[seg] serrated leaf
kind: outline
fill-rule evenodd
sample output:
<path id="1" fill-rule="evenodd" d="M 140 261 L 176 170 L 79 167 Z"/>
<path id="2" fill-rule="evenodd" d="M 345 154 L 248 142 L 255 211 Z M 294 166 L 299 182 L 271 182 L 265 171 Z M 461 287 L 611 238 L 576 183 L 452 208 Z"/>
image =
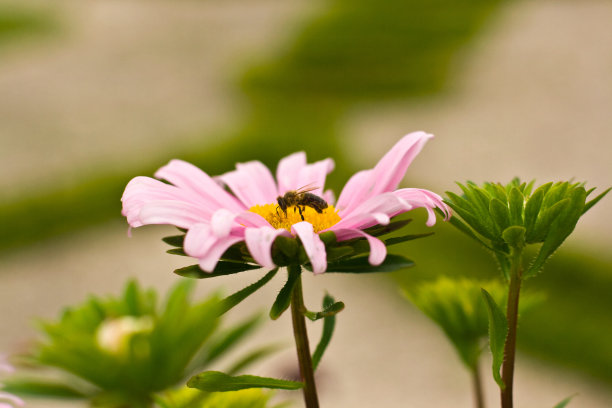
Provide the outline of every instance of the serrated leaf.
<path id="1" fill-rule="evenodd" d="M 274 303 L 271 308 L 269 315 L 272 320 L 278 319 L 290 305 L 291 301 L 292 293 L 296 283 L 300 276 L 300 271 L 293 268 L 288 268 L 288 277 L 287 281 L 283 287 L 280 291 Z"/>
<path id="2" fill-rule="evenodd" d="M 316 370 L 321 360 L 323 355 L 331 340 L 334 331 L 336 320 L 335 314 L 330 316 L 325 317 L 323 323 L 323 328 L 320 340 L 312 356 L 312 360 L 313 370 Z M 322 304 L 323 308 L 331 307 L 331 305 L 335 304 L 335 299 L 331 295 L 327 294 L 324 297 Z"/>
<path id="3" fill-rule="evenodd" d="M 414 266 L 414 262 L 402 256 L 393 254 L 388 254 L 383 263 L 377 266 L 369 265 L 368 256 L 364 256 L 328 263 L 326 273 L 366 273 L 389 272 L 408 267 Z"/>
<path id="4" fill-rule="evenodd" d="M 278 270 L 278 268 L 272 270 L 265 275 L 261 279 L 237 292 L 227 297 L 221 301 L 219 306 L 220 310 L 220 314 L 224 314 L 252 294 L 262 287 L 274 277 Z"/>
<path id="5" fill-rule="evenodd" d="M 303 311 L 304 316 L 308 318 L 309 320 L 314 321 L 327 317 L 334 316 L 340 312 L 345 308 L 345 304 L 342 302 L 336 302 L 324 307 L 323 310 L 319 312 L 314 312 L 306 310 Z"/>
<path id="6" fill-rule="evenodd" d="M 570 204 L 570 200 L 566 198 L 557 202 L 553 205 L 541 211 L 537 219 L 532 233 L 529 237 L 529 242 L 540 242 L 544 240 L 553 222 L 565 209 Z"/>
<path id="7" fill-rule="evenodd" d="M 234 391 L 252 388 L 268 388 L 275 389 L 296 390 L 303 387 L 303 383 L 299 382 L 272 378 L 249 375 L 233 376 L 217 371 L 206 371 L 195 376 L 190 379 L 187 384 L 188 387 L 210 392 L 219 392 Z"/>
<path id="8" fill-rule="evenodd" d="M 451 217 L 449 222 L 460 231 L 480 244 L 490 251 L 495 251 L 478 236 L 476 235 L 468 225 L 457 217 Z"/>
<path id="9" fill-rule="evenodd" d="M 185 235 L 183 234 L 184 235 L 180 235 L 170 236 L 162 238 L 162 241 L 172 246 L 177 247 L 183 247 Z"/>
<path id="10" fill-rule="evenodd" d="M 473 212 L 474 208 L 470 207 L 470 203 L 464 199 L 451 192 L 445 193 L 452 199 L 444 202 L 451 207 L 454 212 L 458 215 L 473 229 L 481 235 L 489 239 L 494 240 L 497 238 L 491 228 L 488 228 L 481 218 Z M 468 207 L 464 209 L 463 205 L 458 205 L 457 200 L 462 200 Z M 451 220 L 457 217 L 452 217 Z M 487 213 L 487 218 L 489 218 Z"/>
<path id="11" fill-rule="evenodd" d="M 503 312 L 497 305 L 492 297 L 485 289 L 481 289 L 486 303 L 489 319 L 489 343 L 492 354 L 492 370 L 494 379 L 502 390 L 506 387 L 501 377 L 500 372 L 504 357 L 504 348 L 506 339 L 508 332 L 508 325 L 507 320 Z"/>
<path id="12" fill-rule="evenodd" d="M 545 190 L 540 186 L 528 200 L 525 206 L 524 221 L 524 225 L 526 229 L 527 233 L 526 240 L 531 243 L 534 232 L 533 230 L 541 208 L 545 192 Z"/>
<path id="13" fill-rule="evenodd" d="M 173 272 L 176 274 L 184 277 L 198 279 L 204 279 L 233 274 L 243 272 L 248 270 L 261 269 L 260 265 L 251 264 L 242 262 L 223 261 L 219 261 L 213 272 L 204 272 L 197 264 L 177 269 Z"/>
<path id="14" fill-rule="evenodd" d="M 16 378 L 3 380 L 3 384 L 1 389 L 7 392 L 25 396 L 30 396 L 56 398 L 65 398 L 82 399 L 87 398 L 87 395 L 67 385 L 57 382 L 49 380 L 29 379 L 18 379 Z"/>

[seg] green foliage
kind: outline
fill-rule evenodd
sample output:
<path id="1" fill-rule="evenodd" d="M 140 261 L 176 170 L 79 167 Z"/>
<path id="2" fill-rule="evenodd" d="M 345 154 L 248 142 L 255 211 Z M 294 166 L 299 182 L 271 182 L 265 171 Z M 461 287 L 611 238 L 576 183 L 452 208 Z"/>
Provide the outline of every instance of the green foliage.
<path id="1" fill-rule="evenodd" d="M 379 265 L 375 266 L 370 264 L 368 260 L 368 256 L 362 256 L 346 260 L 328 263 L 328 269 L 325 273 L 345 273 L 358 274 L 365 273 L 390 272 L 413 266 L 414 262 L 400 255 L 388 254 L 384 261 Z"/>
<path id="2" fill-rule="evenodd" d="M 462 361 L 468 368 L 473 369 L 477 366 L 484 342 L 488 333 L 488 320 L 487 309 L 482 296 L 481 288 L 486 288 L 498 304 L 505 304 L 506 298 L 505 287 L 496 281 L 487 281 L 463 279 L 453 279 L 446 277 L 441 277 L 436 280 L 418 285 L 413 288 L 405 288 L 404 293 L 416 306 L 441 327 L 457 351 Z"/>
<path id="3" fill-rule="evenodd" d="M 534 182 L 527 184 L 515 179 L 506 185 L 485 182 L 482 187 L 470 182 L 465 185 L 458 183 L 463 193 L 462 197 L 449 191 L 446 202 L 454 211 L 456 215 L 450 222 L 461 231 L 494 253 L 505 276 L 509 277 L 510 258 L 514 250 L 521 251 L 526 244 L 541 244 L 540 250 L 522 276 L 527 277 L 536 275 L 543 267 L 548 258 L 552 255 L 572 232 L 582 214 L 602 198 L 609 190 L 605 191 L 597 197 L 587 202 L 587 196 L 594 190 L 586 191 L 583 183 L 558 182 L 544 184 L 531 193 Z"/>
<path id="4" fill-rule="evenodd" d="M 236 376 L 230 376 L 221 372 L 215 371 L 206 371 L 195 376 L 190 379 L 187 384 L 189 388 L 196 388 L 203 391 L 216 392 L 234 391 L 252 388 L 268 388 L 275 389 L 296 390 L 303 387 L 303 383 L 294 381 L 285 380 L 248 375 Z"/>
<path id="5" fill-rule="evenodd" d="M 566 398 L 556 405 L 555 404 L 554 408 L 565 408 L 574 397 L 576 395 L 572 395 L 572 396 Z"/>
<path id="6" fill-rule="evenodd" d="M 323 329 L 322 331 L 321 338 L 312 356 L 312 360 L 313 370 L 316 370 L 322 358 L 322 357 L 330 342 L 335 328 L 336 318 L 336 313 L 330 314 L 324 317 Z M 327 310 L 342 302 L 335 302 L 335 300 L 330 294 L 326 294 L 323 300 L 323 309 Z"/>
<path id="7" fill-rule="evenodd" d="M 272 320 L 278 319 L 286 309 L 288 309 L 291 303 L 292 295 L 294 288 L 296 284 L 300 278 L 301 270 L 298 268 L 288 268 L 288 278 L 286 283 L 283 287 L 279 292 L 276 299 L 271 308 L 269 315 Z"/>
<path id="8" fill-rule="evenodd" d="M 53 367 L 63 374 L 51 380 L 39 375 L 34 378 L 14 378 L 8 381 L 5 388 L 21 394 L 60 398 L 75 398 L 86 399 L 100 406 L 112 408 L 125 406 L 149 407 L 157 394 L 166 392 L 184 383 L 193 371 L 202 369 L 225 354 L 253 331 L 259 321 L 259 317 L 253 317 L 225 330 L 219 330 L 219 298 L 214 296 L 197 303 L 191 302 L 192 281 L 182 281 L 170 291 L 163 305 L 158 305 L 156 291 L 142 289 L 133 281 L 126 285 L 122 296 L 102 298 L 92 297 L 83 304 L 65 309 L 59 320 L 43 322 L 40 326 L 45 336 L 28 356 L 29 361 L 39 367 Z M 240 368 L 268 354 L 261 352 L 239 361 Z"/>
<path id="9" fill-rule="evenodd" d="M 506 338 L 508 335 L 508 323 L 506 317 L 493 298 L 485 289 L 482 289 L 483 296 L 486 302 L 489 319 L 489 344 L 492 355 L 492 367 L 493 377 L 501 389 L 505 389 L 505 385 L 501 377 L 500 371 L 504 357 L 504 349 Z"/>

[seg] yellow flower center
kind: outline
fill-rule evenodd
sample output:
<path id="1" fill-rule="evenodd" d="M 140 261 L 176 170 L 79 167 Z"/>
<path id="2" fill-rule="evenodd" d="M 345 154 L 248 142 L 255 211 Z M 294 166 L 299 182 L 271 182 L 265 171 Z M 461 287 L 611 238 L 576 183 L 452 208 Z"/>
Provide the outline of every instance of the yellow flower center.
<path id="1" fill-rule="evenodd" d="M 286 215 L 277 204 L 266 204 L 264 205 L 255 205 L 248 210 L 260 215 L 264 218 L 276 229 L 283 228 L 291 232 L 291 225 L 304 221 L 306 221 L 313 225 L 314 232 L 317 233 L 332 226 L 341 220 L 341 219 L 333 205 L 329 205 L 320 213 L 308 206 L 300 207 L 304 220 L 300 217 L 300 212 L 296 206 L 288 206 Z"/>

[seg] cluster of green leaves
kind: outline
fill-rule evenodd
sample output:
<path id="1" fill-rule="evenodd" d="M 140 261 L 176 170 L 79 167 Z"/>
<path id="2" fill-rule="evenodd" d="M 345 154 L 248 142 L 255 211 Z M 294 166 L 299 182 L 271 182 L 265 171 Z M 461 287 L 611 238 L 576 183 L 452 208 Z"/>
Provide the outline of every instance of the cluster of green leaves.
<path id="1" fill-rule="evenodd" d="M 190 281 L 180 282 L 170 291 L 164 304 L 158 305 L 156 292 L 152 289 L 143 290 L 135 281 L 128 283 L 121 297 L 91 298 L 83 304 L 66 309 L 58 321 L 42 322 L 40 326 L 45 336 L 23 359 L 37 369 L 53 368 L 59 372 L 51 378 L 38 372 L 34 377 L 15 378 L 5 382 L 6 389 L 17 394 L 45 397 L 74 398 L 86 400 L 97 406 L 112 408 L 127 406 L 134 407 L 151 407 L 154 400 L 165 401 L 165 393 L 172 393 L 174 389 L 184 385 L 190 375 L 212 364 L 253 331 L 260 319 L 253 317 L 226 329 L 219 328 L 219 297 L 213 296 L 193 305 L 190 299 L 194 284 Z M 276 348 L 268 346 L 251 352 L 234 363 L 228 372 L 235 372 L 271 352 Z M 191 400 L 182 403 L 184 408 L 201 408 L 210 395 L 198 392 Z"/>
<path id="2" fill-rule="evenodd" d="M 523 278 L 533 276 L 540 272 L 548 258 L 554 253 L 574 229 L 580 217 L 608 193 L 610 188 L 587 202 L 587 198 L 595 189 L 586 190 L 583 183 L 573 183 L 567 182 L 547 183 L 533 190 L 534 182 L 522 183 L 517 179 L 504 186 L 498 183 L 486 183 L 481 187 L 469 182 L 465 185 L 457 183 L 463 192 L 462 197 L 452 192 L 447 192 L 447 203 L 458 216 L 451 218 L 451 223 L 460 230 L 494 253 L 506 278 L 510 277 L 511 257 L 515 251 L 521 252 L 527 244 L 542 244 L 538 253 L 524 273 Z"/>
<path id="3" fill-rule="evenodd" d="M 367 240 L 362 238 L 338 242 L 333 232 L 329 231 L 319 235 L 326 247 L 327 259 L 327 273 L 347 273 L 354 274 L 384 272 L 389 272 L 412 266 L 413 262 L 402 256 L 389 254 L 381 265 L 375 266 L 370 265 L 367 254 L 370 250 Z M 272 247 L 272 257 L 277 265 L 287 267 L 288 272 L 287 281 L 279 292 L 270 310 L 270 319 L 277 320 L 291 305 L 293 293 L 302 273 L 301 265 L 311 270 L 310 261 L 298 237 L 290 238 L 281 236 L 276 239 Z M 301 383 L 277 379 L 252 376 L 233 377 L 224 373 L 207 371 L 191 379 L 189 385 L 206 391 L 223 391 L 257 387 L 294 389 L 303 387 Z M 228 249 L 222 256 L 213 272 L 203 272 L 197 264 L 175 270 L 181 276 L 199 279 L 209 279 L 214 277 L 235 274 L 260 268 L 251 256 L 244 242 L 239 242 Z M 314 312 L 302 307 L 301 313 L 311 321 L 324 320 L 322 337 L 312 357 L 313 369 L 317 367 L 331 339 L 335 325 L 335 315 L 345 308 L 344 302 L 337 302 L 329 294 L 324 297 L 322 311 Z M 412 234 L 397 236 L 396 232 L 410 223 L 410 219 L 394 220 L 386 226 L 374 226 L 365 231 L 379 238 L 388 246 L 406 242 L 431 235 L 432 234 Z M 277 274 L 278 268 L 267 273 L 259 280 L 222 300 L 220 304 L 220 313 L 225 313 L 261 288 Z M 185 234 L 165 237 L 163 241 L 174 247 L 167 251 L 172 254 L 186 255 L 182 247 Z"/>

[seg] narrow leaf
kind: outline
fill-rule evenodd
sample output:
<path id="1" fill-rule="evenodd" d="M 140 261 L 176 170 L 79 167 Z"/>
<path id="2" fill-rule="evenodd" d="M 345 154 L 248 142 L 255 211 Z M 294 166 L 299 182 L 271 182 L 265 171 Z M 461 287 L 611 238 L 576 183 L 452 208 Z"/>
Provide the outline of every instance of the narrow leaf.
<path id="1" fill-rule="evenodd" d="M 260 269 L 261 266 L 242 262 L 220 261 L 219 260 L 213 272 L 204 272 L 197 264 L 182 268 L 176 269 L 173 273 L 184 277 L 198 279 L 204 279 L 243 272 L 249 270 Z"/>
<path id="2" fill-rule="evenodd" d="M 610 187 L 593 199 L 587 202 L 583 210 L 583 214 L 585 213 L 602 199 L 608 192 L 612 190 L 612 187 Z"/>
<path id="3" fill-rule="evenodd" d="M 345 308 L 345 304 L 342 302 L 337 302 L 330 305 L 319 312 L 314 312 L 306 310 L 303 312 L 304 316 L 308 318 L 309 320 L 314 321 L 327 317 L 334 316 L 340 312 Z"/>
<path id="4" fill-rule="evenodd" d="M 170 236 L 162 238 L 162 241 L 172 246 L 177 247 L 183 247 L 185 235 L 183 234 L 184 235 L 180 235 Z"/>
<path id="5" fill-rule="evenodd" d="M 489 205 L 489 212 L 494 221 L 502 232 L 504 230 L 511 224 L 510 215 L 509 211 L 508 206 L 498 199 L 493 197 Z"/>
<path id="6" fill-rule="evenodd" d="M 188 387 L 210 392 L 217 392 L 234 391 L 252 388 L 268 388 L 275 389 L 296 390 L 303 387 L 304 383 L 279 379 L 265 377 L 261 377 L 249 375 L 231 376 L 221 372 L 215 371 L 206 371 L 195 376 L 190 379 L 187 384 Z"/>
<path id="7" fill-rule="evenodd" d="M 389 246 L 409 241 L 430 236 L 434 234 L 434 232 L 429 232 L 431 233 L 413 234 L 402 236 L 389 238 L 385 240 L 384 239 L 385 246 Z"/>
<path id="8" fill-rule="evenodd" d="M 392 221 L 386 225 L 377 225 L 363 230 L 370 235 L 374 236 L 378 236 L 390 233 L 402 228 L 409 224 L 413 219 L 407 219 L 403 220 Z"/>
<path id="9" fill-rule="evenodd" d="M 523 210 L 525 205 L 524 200 L 525 200 L 523 195 L 518 188 L 514 187 L 510 192 L 508 197 L 509 199 L 509 205 L 510 221 L 512 225 L 519 226 L 523 225 Z"/>
<path id="10" fill-rule="evenodd" d="M 274 320 L 278 319 L 282 314 L 289 306 L 291 302 L 291 296 L 295 285 L 299 277 L 301 272 L 299 270 L 297 271 L 292 268 L 288 268 L 288 279 L 286 283 L 280 291 L 273 305 L 272 306 L 269 314 L 271 319 Z"/>
<path id="11" fill-rule="evenodd" d="M 328 265 L 326 273 L 364 273 L 391 272 L 400 269 L 414 266 L 414 262 L 402 256 L 393 254 L 388 254 L 383 263 L 376 266 L 371 265 L 368 260 L 368 256 L 364 256 L 328 263 Z"/>
<path id="12" fill-rule="evenodd" d="M 61 383 L 48 380 L 30 379 L 5 379 L 1 390 L 20 395 L 27 396 L 47 397 L 56 398 L 71 398 L 80 399 L 88 397 L 85 394 L 67 385 Z"/>
<path id="13" fill-rule="evenodd" d="M 508 324 L 505 316 L 501 309 L 497 305 L 492 297 L 485 289 L 481 289 L 486 303 L 489 319 L 489 343 L 493 358 L 492 367 L 493 377 L 501 389 L 505 389 L 505 385 L 500 375 L 500 371 L 504 356 L 504 348 L 506 339 L 508 332 Z"/>
<path id="14" fill-rule="evenodd" d="M 320 362 L 323 355 L 331 340 L 334 331 L 336 320 L 336 314 L 325 317 L 323 323 L 323 328 L 321 338 L 312 356 L 313 370 L 316 370 Z M 330 294 L 326 294 L 323 300 L 323 309 L 330 307 L 335 304 L 335 300 Z"/>
<path id="15" fill-rule="evenodd" d="M 261 279 L 237 292 L 227 297 L 221 301 L 219 306 L 221 315 L 225 313 L 241 302 L 262 287 L 274 277 L 278 270 L 278 268 L 272 270 L 265 275 Z"/>
<path id="16" fill-rule="evenodd" d="M 565 408 L 569 403 L 576 395 L 576 394 L 573 395 L 566 398 L 562 401 L 553 407 L 556 408 Z"/>

